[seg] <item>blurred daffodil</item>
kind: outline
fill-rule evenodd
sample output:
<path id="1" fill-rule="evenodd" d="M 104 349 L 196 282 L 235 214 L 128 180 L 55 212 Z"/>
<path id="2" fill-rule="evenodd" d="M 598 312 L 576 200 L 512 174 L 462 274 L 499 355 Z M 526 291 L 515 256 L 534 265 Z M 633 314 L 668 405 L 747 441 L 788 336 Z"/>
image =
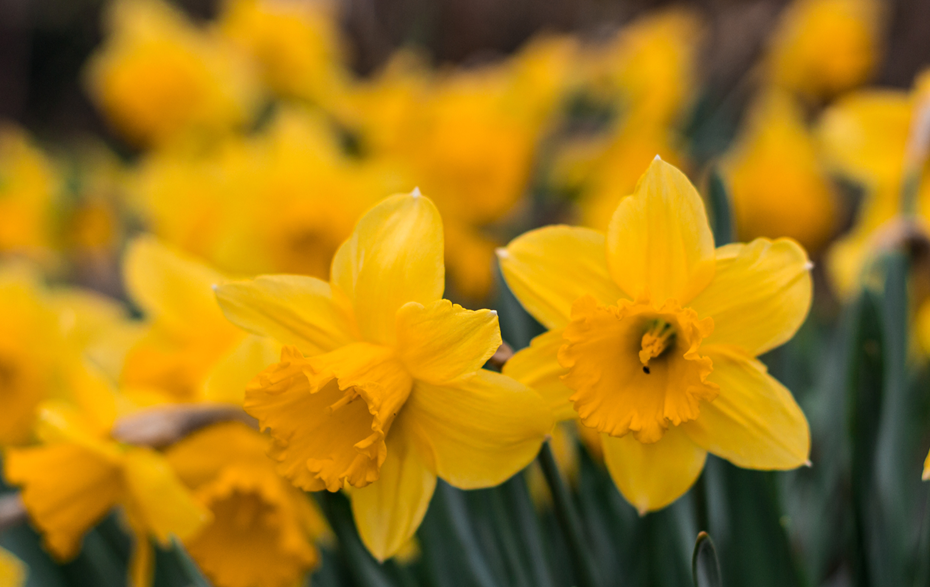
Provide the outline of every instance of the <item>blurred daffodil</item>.
<path id="1" fill-rule="evenodd" d="M 880 55 L 881 5 L 874 0 L 795 0 L 785 11 L 773 36 L 768 59 L 768 70 L 771 81 L 780 87 L 814 98 L 829 98 L 864 83 L 871 77 Z"/>
<path id="2" fill-rule="evenodd" d="M 327 279 L 333 253 L 349 234 L 358 218 L 379 200 L 396 190 L 404 176 L 386 163 L 375 158 L 358 158 L 347 155 L 334 128 L 320 116 L 299 108 L 282 108 L 262 132 L 247 138 L 232 138 L 204 152 L 190 152 L 186 149 L 163 150 L 147 158 L 136 173 L 130 187 L 137 212 L 159 238 L 176 247 L 204 259 L 224 271 L 241 275 L 279 272 L 305 274 Z"/>
<path id="3" fill-rule="evenodd" d="M 640 18 L 618 32 L 611 41 L 582 53 L 581 67 L 590 91 L 608 101 L 615 102 L 622 117 L 653 125 L 667 126 L 677 122 L 684 109 L 693 98 L 696 86 L 695 63 L 702 34 L 700 21 L 693 13 L 680 9 L 673 9 Z"/>
<path id="4" fill-rule="evenodd" d="M 205 264 L 165 245 L 150 237 L 140 237 L 130 243 L 124 258 L 124 275 L 129 296 L 145 314 L 146 322 L 125 353 L 120 378 L 125 393 L 132 395 L 141 403 L 209 401 L 242 405 L 244 385 L 261 370 L 276 360 L 280 347 L 271 340 L 247 335 L 226 320 L 215 300 L 213 288 L 229 279 Z"/>
<path id="5" fill-rule="evenodd" d="M 17 253 L 34 258 L 48 255 L 53 239 L 53 210 L 58 199 L 59 181 L 55 169 L 44 153 L 21 130 L 8 126 L 0 128 L 0 254 Z"/>
<path id="6" fill-rule="evenodd" d="M 26 584 L 26 579 L 28 574 L 26 565 L 12 554 L 0 547 L 0 587 L 21 587 Z"/>
<path id="7" fill-rule="evenodd" d="M 87 83 L 91 96 L 115 127 L 131 142 L 144 146 L 163 143 L 194 132 L 218 133 L 245 123 L 251 115 L 258 97 L 254 74 L 246 60 L 215 32 L 198 29 L 177 10 L 161 0 L 119 0 L 112 2 L 107 20 L 108 38 L 88 64 Z"/>
<path id="8" fill-rule="evenodd" d="M 808 423 L 789 391 L 768 374 L 756 356 L 789 340 L 804 320 L 812 298 L 807 255 L 794 241 L 758 239 L 750 243 L 728 245 L 715 250 L 701 198 L 682 172 L 657 158 L 649 167 L 632 195 L 620 201 L 606 235 L 590 229 L 557 226 L 534 230 L 516 239 L 499 253 L 505 280 L 526 309 L 549 330 L 506 363 L 504 372 L 540 391 L 560 419 L 579 418 L 582 425 L 599 431 L 606 465 L 622 495 L 642 513 L 665 507 L 688 490 L 702 470 L 708 451 L 747 469 L 792 469 L 807 462 L 810 445 Z"/>
<path id="9" fill-rule="evenodd" d="M 443 225 L 435 205 L 416 191 L 386 199 L 366 214 L 334 257 L 330 283 L 310 277 L 270 276 L 220 286 L 216 293 L 227 318 L 246 329 L 285 343 L 280 362 L 260 374 L 247 388 L 245 407 L 274 438 L 272 453 L 280 472 L 307 491 L 348 489 L 362 541 L 380 561 L 392 556 L 410 539 L 422 520 L 439 477 L 460 488 L 490 487 L 503 481 L 532 461 L 552 424 L 550 413 L 537 394 L 508 377 L 480 368 L 501 343 L 496 313 L 487 310 L 471 311 L 444 300 Z"/>
<path id="10" fill-rule="evenodd" d="M 22 489 L 21 496 L 31 520 L 42 531 L 45 546 L 56 559 L 63 560 L 73 558 L 80 549 L 82 537 L 114 507 L 121 506 L 136 541 L 130 566 L 131 586 L 138 587 L 151 585 L 153 556 L 149 541 L 150 535 L 166 546 L 172 535 L 184 539 L 198 530 L 210 517 L 209 512 L 198 504 L 174 474 L 163 456 L 149 448 L 124 445 L 111 439 L 110 432 L 117 418 L 130 404 L 120 399 L 101 376 L 89 367 L 71 377 L 68 400 L 49 401 L 42 406 L 37 431 L 41 444 L 32 447 L 10 449 L 5 452 L 5 479 Z"/>
<path id="11" fill-rule="evenodd" d="M 76 355 L 66 346 L 62 328 L 62 316 L 48 295 L 42 290 L 35 275 L 23 267 L 10 267 L 0 270 L 0 445 L 23 444 L 30 439 L 37 408 L 43 400 L 61 394 L 62 380 L 68 364 Z"/>
<path id="12" fill-rule="evenodd" d="M 224 34 L 256 59 L 266 84 L 279 94 L 307 99 L 326 105 L 341 93 L 337 90 L 346 84 L 342 61 L 343 57 L 334 5 L 325 0 L 229 0 L 225 5 L 220 21 L 220 29 Z"/>
<path id="13" fill-rule="evenodd" d="M 815 252 L 825 245 L 833 230 L 836 220 L 837 207 L 831 184 L 818 158 L 817 146 L 806 126 L 801 111 L 789 95 L 771 90 L 759 98 L 749 114 L 749 118 L 740 137 L 721 162 L 721 170 L 732 198 L 738 233 L 741 240 L 749 240 L 759 237 L 792 237 L 809 251 Z"/>
<path id="14" fill-rule="evenodd" d="M 276 473 L 273 462 L 265 456 L 270 444 L 268 438 L 240 423 L 225 423 L 206 428 L 172 446 L 166 453 L 167 460 L 183 482 L 194 491 L 198 500 L 212 512 L 214 518 L 198 532 L 187 539 L 185 546 L 216 587 L 288 587 L 298 584 L 307 572 L 319 565 L 321 559 L 313 541 L 326 537 L 328 529 L 321 515 L 308 497 Z"/>
<path id="15" fill-rule="evenodd" d="M 834 286 L 842 297 L 848 296 L 857 290 L 863 272 L 882 243 L 888 241 L 888 233 L 895 231 L 894 220 L 904 215 L 926 226 L 930 226 L 930 172 L 927 166 L 926 148 L 918 149 L 921 132 L 921 118 L 927 111 L 919 82 L 911 93 L 894 90 L 866 90 L 844 96 L 824 112 L 819 123 L 818 132 L 824 157 L 833 171 L 861 188 L 863 193 L 854 228 L 831 247 L 828 259 L 828 270 Z"/>

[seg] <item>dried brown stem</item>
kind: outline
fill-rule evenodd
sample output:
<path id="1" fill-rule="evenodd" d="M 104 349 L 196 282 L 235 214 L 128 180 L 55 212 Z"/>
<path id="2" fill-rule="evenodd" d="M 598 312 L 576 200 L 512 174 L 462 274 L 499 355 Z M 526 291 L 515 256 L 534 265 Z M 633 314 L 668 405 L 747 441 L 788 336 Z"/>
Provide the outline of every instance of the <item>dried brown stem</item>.
<path id="1" fill-rule="evenodd" d="M 26 522 L 28 518 L 27 511 L 19 493 L 6 494 L 0 497 L 0 533 L 9 528 L 17 526 Z"/>
<path id="2" fill-rule="evenodd" d="M 504 364 L 514 355 L 513 349 L 504 341 L 494 354 L 488 361 L 490 365 L 499 370 L 503 368 Z"/>
<path id="3" fill-rule="evenodd" d="M 220 404 L 165 405 L 119 419 L 113 427 L 112 435 L 115 440 L 129 444 L 158 448 L 162 448 L 177 442 L 194 432 L 211 424 L 230 421 L 239 421 L 257 429 L 257 422 L 240 408 L 236 406 Z"/>

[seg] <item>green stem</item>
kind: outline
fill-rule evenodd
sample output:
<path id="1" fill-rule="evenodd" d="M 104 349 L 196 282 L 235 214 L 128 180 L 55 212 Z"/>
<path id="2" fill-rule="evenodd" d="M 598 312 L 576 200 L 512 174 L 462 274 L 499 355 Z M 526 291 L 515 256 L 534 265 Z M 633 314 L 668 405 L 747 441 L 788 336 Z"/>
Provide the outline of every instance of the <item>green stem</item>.
<path id="1" fill-rule="evenodd" d="M 552 496 L 556 516 L 566 538 L 577 575 L 579 587 L 599 587 L 600 583 L 595 565 L 584 537 L 581 522 L 573 504 L 566 484 L 559 471 L 550 445 L 548 441 L 543 444 L 538 458 Z"/>

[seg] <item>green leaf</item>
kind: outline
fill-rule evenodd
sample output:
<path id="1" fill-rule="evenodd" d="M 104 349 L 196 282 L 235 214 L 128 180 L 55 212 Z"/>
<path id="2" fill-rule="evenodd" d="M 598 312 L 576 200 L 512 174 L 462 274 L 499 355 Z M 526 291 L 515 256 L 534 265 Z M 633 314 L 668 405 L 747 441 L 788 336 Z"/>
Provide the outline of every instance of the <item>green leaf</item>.
<path id="1" fill-rule="evenodd" d="M 171 543 L 173 552 L 180 567 L 185 576 L 189 581 L 190 587 L 210 587 L 210 583 L 202 573 L 197 565 L 191 558 L 184 547 L 176 538 L 172 537 Z"/>
<path id="2" fill-rule="evenodd" d="M 692 557 L 692 576 L 695 587 L 722 587 L 720 567 L 715 546 L 710 536 L 706 532 L 702 531 L 698 535 L 695 544 Z"/>
<path id="3" fill-rule="evenodd" d="M 713 167 L 710 172 L 708 183 L 707 196 L 713 228 L 715 246 L 719 247 L 734 242 L 734 226 L 730 199 L 726 185 L 717 168 Z"/>
<path id="4" fill-rule="evenodd" d="M 317 493 L 321 508 L 338 540 L 340 548 L 340 552 L 344 558 L 350 574 L 357 584 L 369 587 L 393 587 L 393 583 L 388 577 L 381 564 L 374 559 L 362 543 L 355 527 L 348 499 L 340 493 L 332 493 L 325 491 Z"/>

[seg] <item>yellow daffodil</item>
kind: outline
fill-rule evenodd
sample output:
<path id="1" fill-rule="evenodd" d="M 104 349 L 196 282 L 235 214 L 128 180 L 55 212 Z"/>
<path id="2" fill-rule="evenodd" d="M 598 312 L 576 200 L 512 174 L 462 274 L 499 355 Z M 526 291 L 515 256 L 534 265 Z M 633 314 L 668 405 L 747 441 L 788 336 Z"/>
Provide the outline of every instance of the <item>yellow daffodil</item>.
<path id="1" fill-rule="evenodd" d="M 92 58 L 88 66 L 87 84 L 91 96 L 117 129 L 128 139 L 140 145 L 160 144 L 191 131 L 219 132 L 248 121 L 257 98 L 254 76 L 246 61 L 217 34 L 199 30 L 174 8 L 160 0 L 120 0 L 112 3 L 107 22 L 108 34 L 105 44 Z"/>
<path id="2" fill-rule="evenodd" d="M 166 454 L 169 463 L 179 476 L 213 515 L 213 520 L 186 541 L 186 548 L 216 587 L 287 587 L 297 584 L 308 571 L 319 565 L 320 557 L 313 541 L 326 536 L 327 526 L 311 500 L 274 471 L 274 462 L 267 458 L 268 438 L 240 423 L 224 423 L 199 431 L 169 448 Z"/>
<path id="3" fill-rule="evenodd" d="M 874 0 L 795 0 L 785 11 L 773 36 L 768 59 L 768 70 L 771 81 L 780 87 L 815 98 L 828 98 L 866 82 L 871 76 L 878 62 L 880 50 L 881 6 Z"/>
<path id="4" fill-rule="evenodd" d="M 701 23 L 693 13 L 678 8 L 646 16 L 625 27 L 606 45 L 593 47 L 582 55 L 581 66 L 591 91 L 616 104 L 620 111 L 619 115 L 636 121 L 640 124 L 667 126 L 675 122 L 692 98 L 696 86 L 695 73 L 695 62 L 701 37 Z"/>
<path id="5" fill-rule="evenodd" d="M 789 95 L 772 90 L 759 98 L 749 114 L 749 119 L 736 143 L 724 157 L 720 167 L 732 199 L 738 233 L 742 241 L 759 237 L 792 237 L 809 251 L 818 252 L 831 235 L 836 221 L 836 203 L 830 182 L 819 161 L 816 145 L 805 125 L 802 113 Z"/>
<path id="6" fill-rule="evenodd" d="M 26 579 L 28 574 L 26 565 L 12 554 L 0 547 L 0 587 L 21 587 L 26 584 Z"/>
<path id="7" fill-rule="evenodd" d="M 241 275 L 280 272 L 328 277 L 331 260 L 340 243 L 346 239 L 359 217 L 374 203 L 396 190 L 402 179 L 399 174 L 375 158 L 358 159 L 347 155 L 332 127 L 320 117 L 298 108 L 282 108 L 264 131 L 254 137 L 230 139 L 205 153 L 191 153 L 184 149 L 154 154 L 138 170 L 130 187 L 139 213 L 155 235 L 180 249 L 203 258 L 224 271 Z"/>
<path id="8" fill-rule="evenodd" d="M 247 330 L 274 338 L 285 345 L 280 361 L 248 384 L 245 407 L 271 433 L 277 469 L 299 487 L 309 491 L 349 489 L 353 513 L 363 541 L 379 561 L 392 556 L 409 540 L 422 520 L 439 477 L 460 488 L 490 487 L 503 481 L 531 462 L 552 425 L 550 413 L 537 394 L 508 377 L 480 368 L 501 343 L 496 313 L 487 310 L 471 311 L 444 300 L 443 225 L 435 205 L 416 190 L 412 194 L 391 196 L 368 212 L 336 254 L 329 283 L 311 277 L 271 276 L 219 286 L 216 296 L 228 318 Z"/>
<path id="9" fill-rule="evenodd" d="M 643 176 L 632 195 L 620 201 L 606 234 L 591 229 L 556 226 L 530 231 L 498 253 L 506 282 L 527 310 L 549 330 L 505 364 L 504 372 L 537 389 L 560 419 L 580 418 L 581 424 L 600 433 L 606 465 L 622 495 L 642 513 L 666 506 L 687 491 L 702 470 L 708 451 L 742 467 L 758 469 L 792 469 L 807 462 L 810 444 L 808 423 L 789 391 L 768 374 L 756 356 L 787 341 L 804 321 L 811 299 L 808 255 L 794 241 L 758 239 L 748 244 L 734 244 L 715 249 L 701 198 L 681 171 L 656 158 Z"/>
<path id="10" fill-rule="evenodd" d="M 224 227 L 219 246 L 213 257 L 219 266 L 245 274 L 275 273 L 306 274 L 327 280 L 332 258 L 340 244 L 347 238 L 361 215 L 379 200 L 396 191 L 402 178 L 385 164 L 373 158 L 362 159 L 348 156 L 332 128 L 324 120 L 305 111 L 288 109 L 280 112 L 265 134 L 254 141 L 251 167 L 254 171 L 248 195 L 231 212 L 229 225 Z"/>
<path id="11" fill-rule="evenodd" d="M 339 29 L 334 7 L 324 0 L 230 0 L 226 4 L 220 19 L 221 32 L 256 59 L 266 83 L 276 92 L 285 96 L 292 96 L 328 103 L 336 90 L 346 83 L 342 64 L 343 52 L 340 46 Z"/>
<path id="12" fill-rule="evenodd" d="M 915 220 L 930 227 L 930 171 L 927 167 L 926 154 L 921 156 L 912 152 L 912 146 L 919 135 L 920 109 L 924 97 L 919 80 L 912 92 L 879 89 L 857 92 L 843 97 L 824 112 L 818 126 L 821 148 L 825 159 L 834 172 L 860 186 L 864 192 L 853 230 L 834 244 L 829 252 L 827 267 L 833 284 L 841 296 L 846 297 L 857 291 L 861 276 L 884 237 L 885 229 L 902 214 L 909 214 Z M 916 189 L 912 209 L 905 210 L 905 190 Z"/>
<path id="13" fill-rule="evenodd" d="M 175 476 L 163 456 L 149 448 L 126 446 L 111 440 L 109 433 L 121 409 L 118 399 L 102 378 L 88 367 L 70 378 L 69 401 L 49 401 L 42 408 L 37 430 L 41 444 L 35 447 L 7 449 L 4 461 L 6 481 L 22 488 L 22 498 L 32 522 L 42 531 L 45 546 L 56 559 L 65 560 L 72 558 L 80 549 L 82 536 L 114 507 L 121 506 L 137 539 L 131 563 L 131 584 L 135 587 L 150 585 L 152 569 L 152 553 L 148 541 L 151 535 L 166 545 L 172 535 L 183 539 L 191 535 L 209 519 L 209 512 L 199 505 Z"/>
<path id="14" fill-rule="evenodd" d="M 35 258 L 47 255 L 52 244 L 52 214 L 60 187 L 56 173 L 51 163 L 21 130 L 11 127 L 0 127 L 0 254 L 19 253 Z"/>
<path id="15" fill-rule="evenodd" d="M 161 395 L 164 401 L 199 401 L 208 400 L 242 404 L 242 386 L 262 369 L 275 360 L 277 347 L 270 341 L 248 336 L 225 319 L 214 297 L 213 287 L 229 279 L 206 265 L 149 237 L 140 237 L 129 245 L 124 260 L 126 288 L 131 298 L 145 313 L 147 324 L 144 332 L 127 351 L 120 378 L 123 388 Z"/>
<path id="16" fill-rule="evenodd" d="M 42 401 L 60 393 L 60 381 L 63 376 L 64 365 L 70 356 L 65 346 L 61 325 L 61 315 L 47 295 L 39 286 L 35 275 L 21 267 L 12 267 L 0 271 L 0 391 L 0 445 L 21 444 L 29 440 L 37 408 Z"/>

